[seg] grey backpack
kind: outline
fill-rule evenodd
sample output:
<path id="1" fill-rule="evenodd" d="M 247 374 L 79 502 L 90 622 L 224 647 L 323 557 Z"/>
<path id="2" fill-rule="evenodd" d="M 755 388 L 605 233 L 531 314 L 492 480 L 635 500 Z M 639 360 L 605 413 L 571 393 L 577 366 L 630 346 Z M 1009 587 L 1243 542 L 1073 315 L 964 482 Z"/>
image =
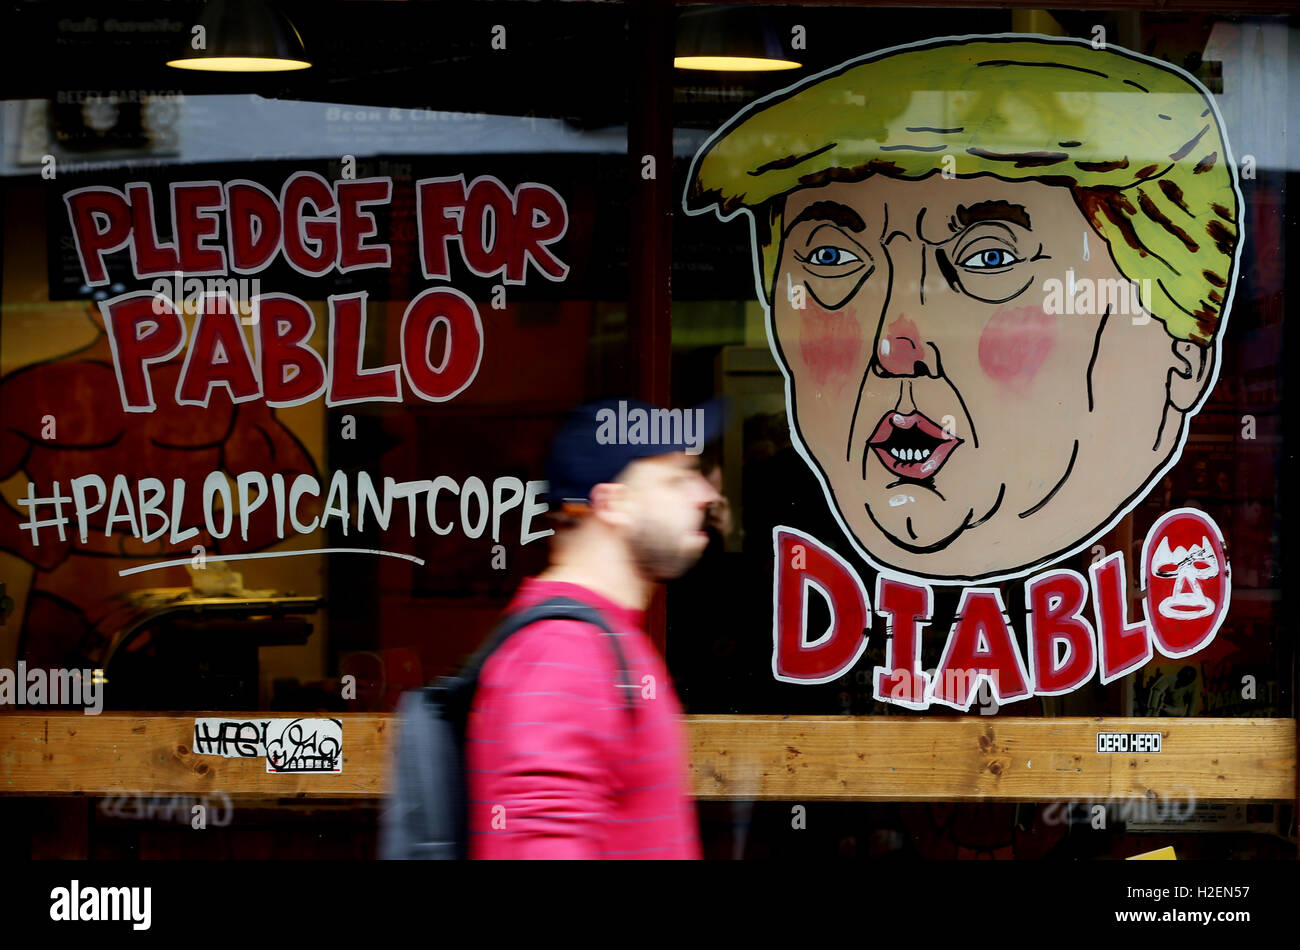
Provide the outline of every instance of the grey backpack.
<path id="1" fill-rule="evenodd" d="M 595 608 L 570 598 L 553 598 L 506 617 L 457 675 L 441 678 L 431 686 L 403 693 L 396 712 L 399 730 L 390 777 L 389 796 L 380 820 L 379 857 L 385 859 L 455 860 L 468 858 L 468 801 L 465 762 L 468 717 L 481 669 L 491 654 L 515 632 L 535 622 L 546 620 L 577 620 L 598 626 L 613 650 L 620 675 L 625 710 L 631 715 L 634 710 L 626 663 L 613 631 Z"/>

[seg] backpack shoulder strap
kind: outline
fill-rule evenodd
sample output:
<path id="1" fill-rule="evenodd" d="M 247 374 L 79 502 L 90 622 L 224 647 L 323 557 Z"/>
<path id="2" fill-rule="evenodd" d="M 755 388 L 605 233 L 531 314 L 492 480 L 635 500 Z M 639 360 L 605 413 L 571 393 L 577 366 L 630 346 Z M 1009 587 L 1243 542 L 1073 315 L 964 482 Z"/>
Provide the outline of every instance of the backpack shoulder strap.
<path id="1" fill-rule="evenodd" d="M 515 633 L 531 624 L 547 620 L 571 620 L 593 624 L 602 630 L 604 639 L 609 643 L 614 654 L 620 679 L 619 687 L 623 695 L 623 705 L 628 714 L 634 714 L 635 709 L 631 692 L 635 687 L 630 684 L 629 672 L 623 651 L 618 643 L 619 635 L 609 625 L 597 609 L 572 598 L 555 597 L 507 616 L 491 635 L 488 641 L 462 668 L 460 678 L 469 684 L 476 684 L 482 668 L 490 655 Z"/>

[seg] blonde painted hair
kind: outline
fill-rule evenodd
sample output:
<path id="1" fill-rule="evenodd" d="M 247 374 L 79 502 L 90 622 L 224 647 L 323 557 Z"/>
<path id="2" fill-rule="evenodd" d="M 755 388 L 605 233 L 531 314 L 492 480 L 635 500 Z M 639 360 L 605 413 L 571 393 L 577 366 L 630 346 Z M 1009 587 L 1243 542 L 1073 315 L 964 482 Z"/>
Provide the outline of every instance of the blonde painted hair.
<path id="1" fill-rule="evenodd" d="M 785 196 L 799 189 L 879 175 L 916 181 L 940 171 L 959 177 L 993 176 L 1006 181 L 1035 181 L 1069 188 L 1081 212 L 1108 246 L 1119 271 L 1129 280 L 1151 280 L 1149 308 L 1175 338 L 1206 344 L 1214 340 L 1227 313 L 1241 231 L 1236 171 L 1214 105 L 1201 85 L 1169 66 L 1119 50 L 1042 37 L 949 38 L 857 59 L 750 106 L 715 134 L 693 161 L 684 206 L 689 214 L 712 210 L 725 219 L 742 209 L 751 211 L 764 294 L 773 301 Z"/>

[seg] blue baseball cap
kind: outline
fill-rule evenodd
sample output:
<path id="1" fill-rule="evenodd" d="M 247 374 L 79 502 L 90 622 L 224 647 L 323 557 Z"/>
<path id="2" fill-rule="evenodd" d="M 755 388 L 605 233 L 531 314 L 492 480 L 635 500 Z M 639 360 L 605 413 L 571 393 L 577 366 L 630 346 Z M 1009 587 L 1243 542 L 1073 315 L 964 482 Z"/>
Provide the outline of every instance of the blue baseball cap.
<path id="1" fill-rule="evenodd" d="M 594 485 L 614 481 L 630 463 L 641 459 L 679 452 L 698 455 L 706 444 L 716 440 L 725 429 L 727 401 L 720 397 L 689 409 L 666 410 L 648 403 L 630 399 L 605 399 L 569 411 L 552 442 L 547 465 L 548 497 L 553 511 L 566 504 L 587 504 Z"/>

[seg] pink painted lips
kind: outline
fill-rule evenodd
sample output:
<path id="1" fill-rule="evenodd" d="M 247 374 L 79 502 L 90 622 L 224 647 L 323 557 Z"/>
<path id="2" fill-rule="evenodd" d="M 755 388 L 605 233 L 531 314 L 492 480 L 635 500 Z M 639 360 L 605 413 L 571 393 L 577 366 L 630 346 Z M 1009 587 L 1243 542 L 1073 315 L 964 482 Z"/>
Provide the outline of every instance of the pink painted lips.
<path id="1" fill-rule="evenodd" d="M 915 411 L 906 414 L 890 411 L 882 417 L 868 443 L 886 469 L 897 476 L 918 480 L 928 479 L 936 474 L 950 455 L 964 440 L 951 436 L 925 415 Z"/>

